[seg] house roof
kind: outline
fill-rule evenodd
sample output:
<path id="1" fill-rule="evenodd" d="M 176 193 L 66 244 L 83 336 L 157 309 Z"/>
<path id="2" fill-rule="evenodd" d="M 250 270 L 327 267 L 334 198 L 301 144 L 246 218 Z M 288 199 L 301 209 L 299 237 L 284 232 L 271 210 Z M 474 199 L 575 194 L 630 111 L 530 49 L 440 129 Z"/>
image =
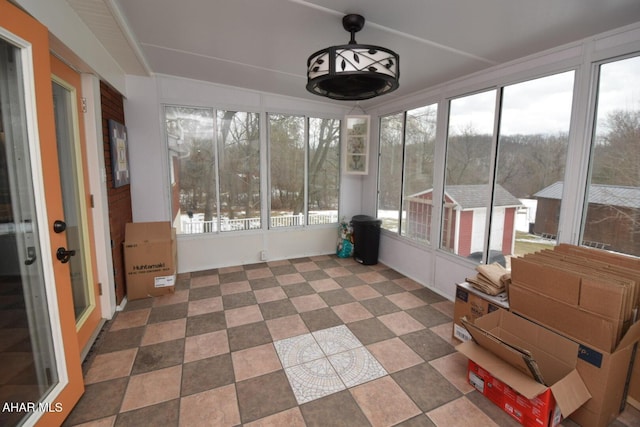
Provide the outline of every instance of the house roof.
<path id="1" fill-rule="evenodd" d="M 445 187 L 445 194 L 456 204 L 460 206 L 462 210 L 485 207 L 489 198 L 489 193 L 491 186 L 487 184 L 475 184 L 471 185 L 450 185 Z M 509 206 L 521 206 L 522 204 L 518 199 L 500 185 L 496 184 L 494 194 L 494 206 L 498 206 L 502 207 Z M 415 198 L 432 192 L 432 189 L 410 195 L 409 198 Z"/>
<path id="2" fill-rule="evenodd" d="M 640 187 L 619 186 L 595 184 L 591 184 L 589 190 L 589 203 L 617 206 L 619 207 L 640 208 Z M 563 191 L 563 181 L 558 181 L 534 194 L 535 198 L 561 199 Z"/>

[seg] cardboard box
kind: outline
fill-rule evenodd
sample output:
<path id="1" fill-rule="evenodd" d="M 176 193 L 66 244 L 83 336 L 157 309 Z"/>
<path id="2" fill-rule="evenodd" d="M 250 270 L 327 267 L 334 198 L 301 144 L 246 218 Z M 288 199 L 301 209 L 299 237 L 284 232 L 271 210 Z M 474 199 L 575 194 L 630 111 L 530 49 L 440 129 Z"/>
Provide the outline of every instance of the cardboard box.
<path id="1" fill-rule="evenodd" d="M 176 250 L 175 229 L 171 227 L 170 222 L 147 222 L 145 223 L 128 223 L 125 227 L 125 234 L 124 251 L 127 292 L 127 299 L 133 300 L 155 296 L 159 296 L 173 293 L 175 289 L 176 269 Z"/>
<path id="2" fill-rule="evenodd" d="M 474 341 L 467 341 L 457 346 L 457 350 L 474 362 L 470 366 L 468 382 L 517 420 L 525 425 L 548 426 L 557 425 L 561 418 L 568 416 L 589 400 L 591 396 L 576 368 L 578 349 L 578 344 L 539 325 L 505 310 L 498 310 L 477 319 L 470 331 Z M 515 349 L 521 349 L 531 355 L 545 383 L 541 383 L 535 380 L 528 366 L 517 359 Z M 475 369 L 476 365 L 484 370 Z"/>
<path id="3" fill-rule="evenodd" d="M 472 322 L 476 319 L 496 310 L 509 308 L 506 292 L 493 296 L 481 292 L 468 283 L 464 282 L 456 286 L 456 296 L 454 308 L 453 337 L 461 341 L 466 341 L 472 338 L 462 324 L 461 319 L 465 317 Z"/>
<path id="4" fill-rule="evenodd" d="M 629 404 L 640 411 L 640 350 L 637 349 L 633 366 L 629 389 L 628 397 L 627 399 Z"/>

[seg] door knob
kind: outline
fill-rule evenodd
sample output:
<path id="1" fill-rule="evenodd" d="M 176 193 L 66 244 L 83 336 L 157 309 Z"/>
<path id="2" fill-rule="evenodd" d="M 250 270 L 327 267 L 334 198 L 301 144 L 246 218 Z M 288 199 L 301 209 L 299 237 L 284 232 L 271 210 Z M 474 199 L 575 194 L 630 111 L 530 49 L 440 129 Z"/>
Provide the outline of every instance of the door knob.
<path id="1" fill-rule="evenodd" d="M 64 221 L 60 220 L 56 220 L 53 225 L 53 231 L 56 233 L 61 233 L 65 231 L 66 229 L 66 224 Z"/>
<path id="2" fill-rule="evenodd" d="M 56 257 L 61 263 L 65 263 L 69 262 L 70 258 L 76 254 L 76 250 L 67 250 L 67 249 L 63 247 L 59 247 L 56 252 Z"/>

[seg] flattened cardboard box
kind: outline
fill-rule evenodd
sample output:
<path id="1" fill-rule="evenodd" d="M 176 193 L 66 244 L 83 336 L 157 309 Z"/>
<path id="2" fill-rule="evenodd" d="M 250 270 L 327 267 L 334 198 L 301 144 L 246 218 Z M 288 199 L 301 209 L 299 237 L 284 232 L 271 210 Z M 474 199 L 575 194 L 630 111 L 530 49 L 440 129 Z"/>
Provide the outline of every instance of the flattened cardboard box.
<path id="1" fill-rule="evenodd" d="M 128 223 L 125 227 L 125 235 L 124 250 L 127 291 L 127 299 L 132 300 L 169 294 L 174 292 L 176 275 L 176 251 L 175 230 L 169 222 L 147 222 L 143 223 Z"/>
<path id="2" fill-rule="evenodd" d="M 488 349 L 473 341 L 466 341 L 455 348 L 493 376 L 526 398 L 532 400 L 550 390 L 561 413 L 565 418 L 589 400 L 591 396 L 576 368 L 578 349 L 578 344 L 519 316 L 504 310 L 499 310 L 477 319 L 474 324 L 480 329 L 486 331 L 511 345 L 527 349 L 537 362 L 542 376 L 547 385 L 540 383 L 533 379 L 530 373 L 505 361 L 512 357 L 512 349 L 507 345 L 493 345 Z M 554 412 L 554 408 L 549 409 Z"/>
<path id="3" fill-rule="evenodd" d="M 463 326 L 461 320 L 464 317 L 471 321 L 476 319 L 496 310 L 509 308 L 506 292 L 495 296 L 485 294 L 475 289 L 468 283 L 464 282 L 456 286 L 456 296 L 454 308 L 453 337 L 461 341 L 466 341 L 472 339 L 469 333 Z"/>

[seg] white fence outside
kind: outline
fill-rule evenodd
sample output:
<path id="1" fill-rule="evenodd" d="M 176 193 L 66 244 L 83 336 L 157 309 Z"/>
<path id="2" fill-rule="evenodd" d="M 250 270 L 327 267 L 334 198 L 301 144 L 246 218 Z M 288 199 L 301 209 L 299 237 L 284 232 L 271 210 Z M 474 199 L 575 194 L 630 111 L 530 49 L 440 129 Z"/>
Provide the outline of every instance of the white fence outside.
<path id="1" fill-rule="evenodd" d="M 181 222 L 181 230 L 182 234 L 189 234 L 212 233 L 218 232 L 218 222 L 216 218 L 209 221 L 204 220 L 202 214 L 195 214 L 192 219 L 187 216 L 183 216 Z M 220 231 L 225 232 L 257 229 L 261 229 L 261 221 L 258 216 L 253 218 L 232 219 L 226 218 L 221 218 L 220 225 Z M 270 218 L 270 228 L 305 226 L 305 218 L 302 213 L 297 215 L 285 215 L 275 216 Z M 331 224 L 338 223 L 338 214 L 333 210 L 328 212 L 317 212 L 309 213 L 309 218 L 308 225 Z"/>

